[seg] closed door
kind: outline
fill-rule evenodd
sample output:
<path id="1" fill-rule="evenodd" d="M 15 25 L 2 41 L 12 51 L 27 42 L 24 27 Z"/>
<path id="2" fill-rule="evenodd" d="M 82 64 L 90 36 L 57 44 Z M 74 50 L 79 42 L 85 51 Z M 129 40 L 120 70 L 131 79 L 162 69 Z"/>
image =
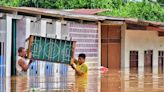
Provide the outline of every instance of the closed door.
<path id="1" fill-rule="evenodd" d="M 164 51 L 159 51 L 158 54 L 158 69 L 159 73 L 163 73 L 164 69 Z"/>
<path id="2" fill-rule="evenodd" d="M 121 53 L 121 26 L 107 25 L 103 25 L 102 28 L 102 66 L 103 66 L 113 69 L 120 69 L 120 65 Z"/>
<path id="3" fill-rule="evenodd" d="M 130 73 L 138 73 L 138 51 L 130 51 Z"/>
<path id="4" fill-rule="evenodd" d="M 106 25 L 102 26 L 101 37 L 102 37 L 101 40 L 101 57 L 102 57 L 101 61 L 101 65 L 105 67 L 108 67 L 108 55 L 107 57 L 108 53 L 108 26 L 107 25 L 105 26 Z"/>
<path id="5" fill-rule="evenodd" d="M 146 72 L 151 73 L 152 72 L 152 68 L 153 56 L 153 51 L 152 50 L 148 50 L 144 52 L 144 65 L 145 69 L 144 67 L 145 71 Z"/>

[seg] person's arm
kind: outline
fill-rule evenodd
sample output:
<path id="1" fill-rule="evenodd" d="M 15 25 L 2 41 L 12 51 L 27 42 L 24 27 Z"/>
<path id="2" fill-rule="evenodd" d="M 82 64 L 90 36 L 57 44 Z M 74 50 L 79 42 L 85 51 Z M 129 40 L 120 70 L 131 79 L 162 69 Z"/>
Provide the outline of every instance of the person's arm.
<path id="1" fill-rule="evenodd" d="M 83 65 L 80 70 L 77 70 L 74 66 L 73 68 L 78 75 L 81 76 L 82 75 L 88 71 L 88 67 L 85 65 Z"/>
<path id="2" fill-rule="evenodd" d="M 84 73 L 82 71 L 75 69 L 77 68 L 73 65 L 75 64 L 71 64 L 71 66 L 75 71 L 78 75 L 82 75 Z"/>
<path id="3" fill-rule="evenodd" d="M 75 65 L 77 65 L 78 61 L 76 59 L 72 58 L 71 58 L 71 64 L 70 64 L 73 69 L 75 69 Z"/>
<path id="4" fill-rule="evenodd" d="M 77 70 L 76 68 L 74 69 L 77 74 L 81 76 L 82 74 L 83 76 L 84 72 L 80 70 Z"/>
<path id="5" fill-rule="evenodd" d="M 27 71 L 30 65 L 31 64 L 26 65 L 24 60 L 20 59 L 18 62 L 18 64 L 22 67 L 23 71 Z M 30 63 L 30 62 L 29 61 L 29 63 Z"/>

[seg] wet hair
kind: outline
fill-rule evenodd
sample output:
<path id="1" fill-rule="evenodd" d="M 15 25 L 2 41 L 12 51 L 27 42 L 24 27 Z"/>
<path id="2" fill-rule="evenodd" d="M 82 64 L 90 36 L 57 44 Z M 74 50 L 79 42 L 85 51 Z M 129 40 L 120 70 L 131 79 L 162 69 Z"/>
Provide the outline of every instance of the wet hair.
<path id="1" fill-rule="evenodd" d="M 23 49 L 26 49 L 23 47 L 19 47 L 18 49 L 18 53 L 21 53 Z"/>
<path id="2" fill-rule="evenodd" d="M 78 55 L 78 57 L 82 57 L 84 60 L 86 57 L 87 56 L 83 53 L 82 53 Z"/>

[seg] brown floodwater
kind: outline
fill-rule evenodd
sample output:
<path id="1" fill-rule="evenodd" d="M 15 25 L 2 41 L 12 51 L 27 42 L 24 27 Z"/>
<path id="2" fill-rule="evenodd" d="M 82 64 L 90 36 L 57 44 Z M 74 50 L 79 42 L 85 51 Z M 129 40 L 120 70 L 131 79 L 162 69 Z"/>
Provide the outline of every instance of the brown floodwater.
<path id="1" fill-rule="evenodd" d="M 41 77 L 37 76 L 21 77 L 1 78 L 0 79 L 0 92 L 164 92 L 164 73 L 160 71 L 160 72 L 154 74 L 152 71 L 145 71 L 144 73 L 140 73 L 136 72 L 136 69 L 131 69 L 129 74 L 126 70 L 124 71 L 114 70 L 114 69 L 108 71 L 104 73 L 102 73 L 98 70 L 91 70 L 89 71 L 88 80 L 84 78 L 80 78 L 78 79 L 74 76 L 74 72 L 69 72 L 68 74 L 60 75 L 52 75 Z"/>

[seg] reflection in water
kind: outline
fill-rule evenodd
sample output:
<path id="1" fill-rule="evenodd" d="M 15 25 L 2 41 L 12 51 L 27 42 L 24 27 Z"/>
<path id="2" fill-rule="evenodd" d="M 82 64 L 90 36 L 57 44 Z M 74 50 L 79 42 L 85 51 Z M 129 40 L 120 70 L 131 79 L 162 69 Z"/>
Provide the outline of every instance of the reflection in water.
<path id="1" fill-rule="evenodd" d="M 88 86 L 87 87 L 88 81 L 88 77 L 84 76 L 75 76 L 75 81 L 76 87 L 78 91 L 79 92 L 85 92 Z"/>
<path id="2" fill-rule="evenodd" d="M 101 92 L 121 92 L 121 79 L 120 72 L 116 70 L 110 70 L 106 73 L 101 75 Z"/>
<path id="3" fill-rule="evenodd" d="M 5 88 L 4 90 L 5 86 L 5 78 L 4 77 L 0 77 L 0 92 L 5 92 Z"/>
<path id="4" fill-rule="evenodd" d="M 97 70 L 89 71 L 88 80 L 86 80 L 82 78 L 78 78 L 74 76 L 74 72 L 69 73 L 60 75 L 49 75 L 42 77 L 35 76 L 23 77 L 17 77 L 7 78 L 1 77 L 0 80 L 0 92 L 9 92 L 7 91 L 14 92 L 147 92 L 164 92 L 164 73 L 160 71 L 160 73 L 158 73 L 153 70 L 152 74 L 147 68 L 148 72 L 145 72 L 141 73 L 141 71 L 136 72 L 136 69 L 134 69 L 134 74 L 132 70 L 129 72 L 131 73 L 127 73 L 128 71 L 109 70 L 109 71 L 100 75 Z"/>

